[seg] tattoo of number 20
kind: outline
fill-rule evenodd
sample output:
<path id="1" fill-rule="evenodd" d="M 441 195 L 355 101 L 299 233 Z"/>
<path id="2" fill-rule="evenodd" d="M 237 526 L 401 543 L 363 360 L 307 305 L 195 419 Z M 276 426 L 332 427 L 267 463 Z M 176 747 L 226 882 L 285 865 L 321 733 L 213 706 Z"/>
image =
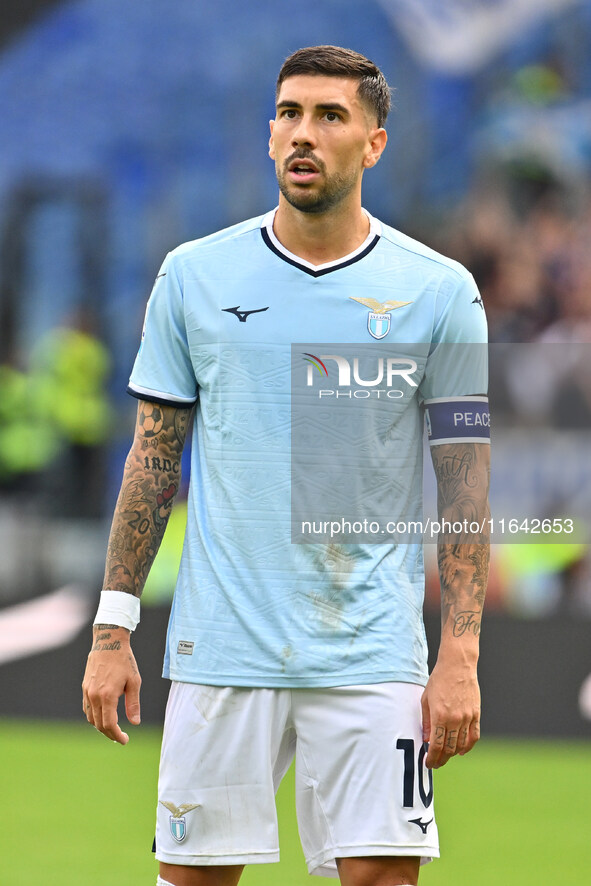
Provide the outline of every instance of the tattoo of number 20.
<path id="1" fill-rule="evenodd" d="M 403 804 L 404 807 L 414 807 L 414 799 L 415 773 L 416 770 L 418 774 L 418 789 L 420 798 L 426 809 L 431 805 L 433 798 L 433 775 L 431 770 L 427 770 L 428 774 L 428 791 L 425 790 L 424 779 L 424 761 L 427 751 L 427 744 L 423 742 L 419 750 L 417 760 L 415 752 L 415 741 L 411 739 L 397 739 L 396 748 L 404 752 Z M 415 758 L 417 765 L 415 769 Z"/>

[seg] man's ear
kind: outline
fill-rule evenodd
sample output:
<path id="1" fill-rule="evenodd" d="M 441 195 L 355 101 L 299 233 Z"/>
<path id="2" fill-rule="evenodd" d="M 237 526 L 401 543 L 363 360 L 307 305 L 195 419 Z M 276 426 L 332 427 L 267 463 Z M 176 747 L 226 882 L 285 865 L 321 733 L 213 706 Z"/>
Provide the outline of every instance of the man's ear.
<path id="1" fill-rule="evenodd" d="M 270 128 L 269 149 L 269 155 L 271 159 L 275 159 L 274 154 L 273 133 L 274 125 L 275 121 L 273 119 L 269 121 Z"/>
<path id="2" fill-rule="evenodd" d="M 371 131 L 369 135 L 369 147 L 363 162 L 364 168 L 370 168 L 376 165 L 380 158 L 386 146 L 388 138 L 386 130 L 382 128 L 376 128 Z"/>

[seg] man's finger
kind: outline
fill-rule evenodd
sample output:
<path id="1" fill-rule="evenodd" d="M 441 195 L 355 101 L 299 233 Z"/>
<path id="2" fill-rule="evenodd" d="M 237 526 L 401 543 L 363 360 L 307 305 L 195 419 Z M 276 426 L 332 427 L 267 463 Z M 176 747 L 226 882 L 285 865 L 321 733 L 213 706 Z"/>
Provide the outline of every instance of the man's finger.
<path id="1" fill-rule="evenodd" d="M 457 753 L 460 730 L 454 726 L 446 729 L 444 745 L 440 757 L 439 765 L 443 766 Z"/>
<path id="2" fill-rule="evenodd" d="M 463 748 L 458 752 L 463 755 L 473 749 L 473 748 L 480 738 L 480 725 L 479 720 L 474 720 L 466 730 L 467 734 L 466 741 Z"/>
<path id="3" fill-rule="evenodd" d="M 430 738 L 431 728 L 431 722 L 430 711 L 426 692 L 424 692 L 421 698 L 422 720 L 422 736 L 424 742 L 428 742 Z"/>
<path id="4" fill-rule="evenodd" d="M 111 740 L 124 745 L 129 741 L 129 736 L 121 730 L 118 724 L 117 705 L 118 698 L 103 697 L 98 695 L 94 698 L 89 694 L 92 720 L 89 719 L 98 731 Z"/>
<path id="5" fill-rule="evenodd" d="M 94 726 L 94 718 L 91 704 L 86 694 L 84 694 L 83 699 L 83 711 L 84 715 L 89 723 Z"/>
<path id="6" fill-rule="evenodd" d="M 457 747 L 457 751 L 459 755 L 462 755 L 468 751 L 471 747 L 470 742 L 470 727 L 463 724 L 460 729 L 458 738 Z"/>
<path id="7" fill-rule="evenodd" d="M 445 743 L 446 729 L 444 725 L 435 723 L 432 726 L 429 737 L 429 749 L 425 761 L 426 766 L 430 769 L 437 768 L 441 765 L 440 761 L 443 753 Z"/>
<path id="8" fill-rule="evenodd" d="M 102 722 L 101 701 L 100 697 L 94 695 L 90 689 L 85 695 L 85 712 L 88 722 L 92 725 L 99 731 L 101 731 Z"/>
<path id="9" fill-rule="evenodd" d="M 471 750 L 480 738 L 480 728 L 479 717 L 477 714 L 474 719 L 462 725 L 458 739 L 457 748 L 457 752 L 461 757 Z"/>
<path id="10" fill-rule="evenodd" d="M 139 725 L 141 721 L 140 694 L 140 688 L 141 682 L 139 679 L 135 681 L 129 681 L 126 687 L 125 696 L 125 701 L 126 715 L 129 722 L 135 725 Z"/>
<path id="11" fill-rule="evenodd" d="M 113 741 L 124 745 L 129 742 L 129 735 L 122 731 L 118 723 L 116 706 L 103 712 L 103 718 L 101 727 L 99 731 Z"/>

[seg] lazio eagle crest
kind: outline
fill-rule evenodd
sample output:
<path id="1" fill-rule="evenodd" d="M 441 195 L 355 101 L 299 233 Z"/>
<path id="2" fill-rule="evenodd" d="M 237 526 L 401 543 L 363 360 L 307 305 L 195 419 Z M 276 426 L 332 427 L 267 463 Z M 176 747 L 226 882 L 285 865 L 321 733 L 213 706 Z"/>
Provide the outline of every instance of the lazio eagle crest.
<path id="1" fill-rule="evenodd" d="M 396 301 L 392 300 L 381 303 L 374 299 L 370 298 L 349 297 L 352 299 L 364 305 L 370 309 L 367 322 L 368 330 L 373 337 L 378 340 L 383 338 L 389 333 L 391 322 L 391 312 L 397 308 L 410 304 L 411 302 Z"/>
<path id="2" fill-rule="evenodd" d="M 200 804 L 190 804 L 186 803 L 178 807 L 173 803 L 163 801 L 159 802 L 172 813 L 169 820 L 171 835 L 177 843 L 181 843 L 185 838 L 187 834 L 186 817 L 186 813 L 198 808 Z"/>

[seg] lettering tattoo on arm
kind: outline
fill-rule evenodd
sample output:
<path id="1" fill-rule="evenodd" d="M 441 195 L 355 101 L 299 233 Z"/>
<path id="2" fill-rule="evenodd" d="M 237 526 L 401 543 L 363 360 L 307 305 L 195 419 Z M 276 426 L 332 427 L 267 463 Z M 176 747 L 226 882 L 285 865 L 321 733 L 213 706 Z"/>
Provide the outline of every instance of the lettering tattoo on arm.
<path id="1" fill-rule="evenodd" d="M 139 406 L 134 440 L 126 462 L 123 480 L 113 519 L 108 545 L 104 587 L 140 596 L 150 568 L 159 549 L 180 483 L 182 449 L 186 439 L 192 409 L 171 407 L 142 401 Z"/>
<path id="2" fill-rule="evenodd" d="M 95 625 L 96 634 L 94 640 L 91 650 L 91 652 L 100 651 L 117 651 L 121 649 L 121 642 L 117 639 L 113 639 L 111 631 L 114 630 L 118 630 L 118 626 L 104 625 Z"/>
<path id="3" fill-rule="evenodd" d="M 460 637 L 469 631 L 475 636 L 479 636 L 480 632 L 480 613 L 476 611 L 467 611 L 458 613 L 454 618 L 453 623 L 453 637 Z"/>
<path id="4" fill-rule="evenodd" d="M 488 497 L 490 465 L 490 448 L 488 444 L 472 443 L 457 443 L 434 446 L 431 451 L 437 483 L 439 520 L 450 526 L 455 522 L 465 528 L 472 523 L 484 528 L 484 532 L 440 533 L 438 548 L 438 559 L 442 593 L 442 629 L 449 629 L 453 637 L 458 638 L 471 634 L 478 637 L 488 577 L 489 557 L 489 512 Z"/>

